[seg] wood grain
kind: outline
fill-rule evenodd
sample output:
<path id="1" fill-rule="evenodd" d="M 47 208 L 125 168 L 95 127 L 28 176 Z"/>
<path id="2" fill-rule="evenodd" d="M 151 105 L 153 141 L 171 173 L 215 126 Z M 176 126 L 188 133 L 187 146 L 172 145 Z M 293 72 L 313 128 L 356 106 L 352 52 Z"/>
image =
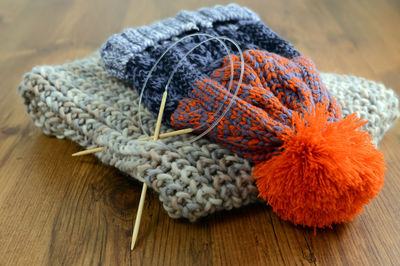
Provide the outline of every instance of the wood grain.
<path id="1" fill-rule="evenodd" d="M 71 1 L 29 0 L 0 1 L 0 175 L 0 265 L 266 265 L 400 265 L 400 124 L 396 125 L 386 136 L 380 146 L 386 158 L 388 168 L 385 185 L 381 193 L 353 222 L 320 231 L 314 236 L 312 230 L 294 226 L 278 218 L 270 208 L 258 203 L 238 210 L 217 213 L 194 224 L 181 220 L 173 220 L 166 215 L 156 195 L 150 192 L 147 198 L 136 250 L 130 252 L 130 236 L 142 185 L 131 180 L 116 170 L 100 164 L 94 157 L 76 158 L 69 155 L 80 150 L 73 142 L 46 137 L 29 120 L 16 90 L 23 74 L 38 64 L 57 64 L 87 55 L 97 49 L 110 35 L 123 29 L 149 23 L 175 14 L 182 9 L 196 9 L 202 6 L 213 6 L 216 1 L 176 1 L 172 2 L 151 0 L 141 1 L 76 0 Z M 400 93 L 400 2 L 396 0 L 340 1 L 301 0 L 259 1 L 237 1 L 258 12 L 264 22 L 314 60 L 320 70 L 327 72 L 350 73 L 383 82 Z"/>

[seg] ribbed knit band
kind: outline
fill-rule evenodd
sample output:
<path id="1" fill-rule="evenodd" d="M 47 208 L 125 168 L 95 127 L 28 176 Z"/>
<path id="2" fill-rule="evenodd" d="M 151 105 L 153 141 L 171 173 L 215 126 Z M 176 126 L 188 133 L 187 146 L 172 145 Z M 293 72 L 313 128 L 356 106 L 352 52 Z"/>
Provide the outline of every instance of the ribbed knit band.
<path id="1" fill-rule="evenodd" d="M 122 33 L 112 35 L 109 39 L 103 46 L 101 50 L 103 61 L 107 68 L 107 71 L 116 77 L 123 80 L 127 78 L 128 64 L 136 54 L 144 53 L 147 48 L 159 47 L 162 43 L 177 39 L 177 37 L 190 32 L 199 32 L 213 27 L 214 23 L 238 21 L 240 20 L 257 22 L 259 19 L 258 15 L 249 9 L 233 4 L 225 6 L 216 6 L 212 8 L 203 8 L 197 11 L 181 11 L 176 17 L 163 20 L 148 26 L 147 25 L 136 28 L 127 28 Z"/>
<path id="2" fill-rule="evenodd" d="M 211 8 L 203 8 L 196 12 L 182 11 L 174 18 L 170 18 L 152 25 L 126 29 L 122 33 L 111 36 L 101 48 L 101 54 L 105 68 L 109 73 L 118 78 L 129 82 L 133 88 L 140 90 L 151 68 L 166 49 L 177 40 L 192 33 L 205 33 L 215 36 L 224 36 L 233 39 L 243 50 L 250 49 L 260 49 L 269 51 L 288 58 L 292 58 L 300 54 L 287 42 L 261 22 L 256 14 L 249 9 L 232 4 L 227 6 L 218 6 Z M 169 95 L 164 114 L 164 122 L 169 124 L 171 115 L 182 99 L 187 97 L 195 82 L 204 78 L 220 65 L 227 53 L 223 46 L 214 40 L 195 49 L 179 66 L 169 87 Z M 207 39 L 204 35 L 186 39 L 171 50 L 159 64 L 149 81 L 143 97 L 143 102 L 153 114 L 157 114 L 162 95 L 168 79 L 173 70 L 185 53 L 197 44 Z M 227 41 L 227 45 L 232 52 L 237 52 L 233 45 Z"/>
<path id="3" fill-rule="evenodd" d="M 138 107 L 138 93 L 130 88 L 124 83 L 108 75 L 102 66 L 100 57 L 97 53 L 92 56 L 59 66 L 38 66 L 24 76 L 19 88 L 19 92 L 35 125 L 43 130 L 44 134 L 72 140 L 85 148 L 104 146 L 103 151 L 95 154 L 104 164 L 116 167 L 123 172 L 140 181 L 144 181 L 159 194 L 159 198 L 168 214 L 174 218 L 184 217 L 192 221 L 219 210 L 229 210 L 257 201 L 258 191 L 251 178 L 252 166 L 248 161 L 229 150 L 204 138 L 189 145 L 184 140 L 192 139 L 192 135 L 184 135 L 172 138 L 144 142 L 134 140 L 143 136 L 137 121 Z M 354 112 L 369 121 L 365 127 L 373 138 L 375 143 L 380 141 L 399 116 L 399 102 L 395 93 L 381 84 L 353 76 L 330 74 L 321 74 L 323 82 L 341 105 L 343 114 L 347 115 Z M 151 132 L 154 128 L 155 119 L 146 108 L 142 109 L 145 129 Z M 172 129 L 162 126 L 161 133 Z"/>

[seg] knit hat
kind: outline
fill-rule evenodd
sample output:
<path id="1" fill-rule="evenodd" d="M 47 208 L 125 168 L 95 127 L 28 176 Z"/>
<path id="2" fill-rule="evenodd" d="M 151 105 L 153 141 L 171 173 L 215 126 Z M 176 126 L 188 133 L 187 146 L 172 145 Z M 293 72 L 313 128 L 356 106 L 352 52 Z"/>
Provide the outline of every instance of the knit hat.
<path id="1" fill-rule="evenodd" d="M 252 179 L 253 164 L 224 147 L 205 138 L 192 143 L 185 141 L 194 137 L 190 135 L 183 135 L 165 139 L 161 139 L 156 142 L 144 142 L 134 140 L 144 136 L 137 122 L 138 108 L 138 93 L 126 84 L 110 76 L 103 68 L 99 52 L 89 57 L 57 66 L 38 66 L 24 76 L 18 90 L 27 107 L 27 111 L 36 126 L 42 129 L 46 135 L 69 139 L 85 148 L 104 147 L 102 151 L 94 154 L 102 163 L 115 167 L 137 180 L 144 182 L 158 194 L 163 206 L 170 216 L 174 218 L 184 217 L 192 221 L 217 211 L 238 208 L 257 201 L 258 191 Z M 321 77 L 330 92 L 342 107 L 342 114 L 346 116 L 354 112 L 360 117 L 364 117 L 368 122 L 364 127 L 371 135 L 377 144 L 399 116 L 399 105 L 397 97 L 393 91 L 378 83 L 353 76 L 321 73 Z M 142 104 L 143 126 L 152 135 L 156 119 Z M 170 127 L 162 126 L 161 132 L 172 131 Z"/>
<path id="2" fill-rule="evenodd" d="M 140 90 L 150 70 L 165 51 L 177 40 L 192 33 L 202 33 L 214 36 L 231 38 L 239 45 L 242 50 L 251 49 L 264 49 L 288 58 L 292 58 L 299 55 L 292 45 L 278 35 L 265 25 L 253 11 L 235 4 L 224 6 L 216 6 L 212 8 L 204 8 L 194 12 L 190 11 L 182 11 L 174 18 L 169 18 L 151 25 L 125 29 L 122 33 L 113 35 L 105 42 L 101 49 L 101 54 L 106 70 L 114 76 L 129 83 L 134 88 Z M 221 64 L 227 53 L 224 47 L 216 41 L 209 41 L 197 48 L 181 62 L 169 86 L 168 99 L 164 112 L 163 121 L 169 125 L 171 115 L 176 109 L 180 101 L 188 96 L 195 82 L 204 78 L 212 71 Z M 171 73 L 185 53 L 199 43 L 206 40 L 208 36 L 195 36 L 183 40 L 164 56 L 155 69 L 154 74 L 149 80 L 143 96 L 143 102 L 156 117 L 157 115 L 164 88 Z M 236 48 L 231 43 L 227 42 L 227 46 L 232 52 L 236 52 Z"/>
<path id="3" fill-rule="evenodd" d="M 253 174 L 260 194 L 281 218 L 303 226 L 322 227 L 351 220 L 379 191 L 383 184 L 385 168 L 383 154 L 374 147 L 371 136 L 360 128 L 367 122 L 353 114 L 342 119 L 341 108 L 325 87 L 312 61 L 308 58 L 299 54 L 293 47 L 263 24 L 248 10 L 234 5 L 201 10 L 188 16 L 178 15 L 176 19 L 154 24 L 145 30 L 127 30 L 121 34 L 112 36 L 103 46 L 102 53 L 106 70 L 131 82 L 134 88 L 140 89 L 151 72 L 150 67 L 155 66 L 156 77 L 152 79 L 150 92 L 144 96 L 144 102 L 151 111 L 158 113 L 158 106 L 168 80 L 172 80 L 168 87 L 172 97 L 166 113 L 170 120 L 164 120 L 176 129 L 193 128 L 199 134 L 217 119 L 213 116 L 222 108 L 226 116 L 209 132 L 208 137 L 255 163 Z M 194 50 L 191 59 L 183 56 L 194 47 L 199 40 L 188 38 L 168 52 L 167 61 L 154 65 L 156 61 L 172 43 L 175 37 L 180 38 L 189 35 L 190 31 L 170 32 L 170 23 L 177 23 L 178 27 L 195 24 L 198 32 L 232 38 L 244 51 L 244 62 L 235 54 L 222 57 L 223 50 L 213 42 L 198 51 Z M 148 34 L 151 45 L 143 49 L 136 49 L 136 36 L 142 31 Z M 233 65 L 233 80 L 240 90 L 236 96 L 230 92 L 229 83 L 230 65 Z M 181 62 L 180 72 L 170 78 L 170 73 L 175 73 L 175 66 Z M 128 53 L 130 59 L 124 59 L 125 65 L 117 66 Z M 162 33 L 153 40 L 152 31 Z M 224 104 L 229 98 L 233 106 Z M 117 72 L 121 68 L 126 72 Z"/>

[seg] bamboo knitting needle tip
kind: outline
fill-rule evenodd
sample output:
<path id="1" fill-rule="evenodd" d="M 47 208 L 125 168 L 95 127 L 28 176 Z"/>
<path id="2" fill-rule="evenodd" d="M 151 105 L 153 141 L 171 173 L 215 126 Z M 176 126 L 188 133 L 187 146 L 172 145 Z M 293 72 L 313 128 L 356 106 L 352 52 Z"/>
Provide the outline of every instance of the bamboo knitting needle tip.
<path id="1" fill-rule="evenodd" d="M 153 138 L 154 141 L 157 141 L 159 137 L 159 134 L 161 126 L 162 118 L 165 107 L 166 102 L 167 98 L 167 92 L 166 90 L 163 94 L 163 96 L 159 110 L 159 111 L 156 124 L 155 130 Z"/>
<path id="2" fill-rule="evenodd" d="M 94 153 L 99 152 L 101 152 L 103 149 L 103 147 L 99 147 L 97 148 L 91 149 L 78 152 L 72 154 L 72 156 L 81 156 Z"/>
<path id="3" fill-rule="evenodd" d="M 136 216 L 135 223 L 132 235 L 131 250 L 133 250 L 134 249 L 138 234 L 141 220 L 143 209 L 144 204 L 147 190 L 147 184 L 145 183 L 143 183 L 143 185 L 140 199 L 138 211 Z"/>
<path id="4" fill-rule="evenodd" d="M 175 136 L 186 134 L 193 132 L 193 130 L 192 128 L 188 128 L 186 129 L 178 130 L 165 133 L 159 135 L 159 139 L 162 139 Z M 95 148 L 82 151 L 72 154 L 72 156 L 81 156 L 91 154 L 98 152 L 101 152 L 103 149 L 103 147 L 97 147 L 99 148 Z M 139 141 L 146 141 L 152 139 L 154 139 L 154 136 L 150 136 L 152 137 L 145 137 L 137 139 Z"/>
<path id="5" fill-rule="evenodd" d="M 132 236 L 131 249 L 132 250 L 134 249 L 139 230 L 141 218 L 142 216 L 144 203 L 147 189 L 147 187 L 146 183 L 143 183 L 142 192 L 140 199 L 138 211 L 136 216 L 135 223 Z M 153 138 L 154 141 L 158 141 L 159 135 L 161 124 L 163 113 L 164 111 L 167 98 L 167 91 L 165 91 L 162 99 L 156 124 L 155 131 Z"/>

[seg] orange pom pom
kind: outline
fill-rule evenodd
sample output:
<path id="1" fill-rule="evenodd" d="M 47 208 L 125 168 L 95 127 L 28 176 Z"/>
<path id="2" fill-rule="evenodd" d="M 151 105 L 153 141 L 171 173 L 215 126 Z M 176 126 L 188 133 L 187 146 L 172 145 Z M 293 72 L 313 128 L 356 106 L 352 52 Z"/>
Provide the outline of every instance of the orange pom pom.
<path id="1" fill-rule="evenodd" d="M 385 168 L 384 155 L 373 145 L 369 134 L 360 129 L 366 123 L 353 114 L 337 122 L 328 123 L 328 114 L 324 105 L 318 104 L 313 112 L 302 117 L 297 113 L 293 115 L 293 129 L 285 130 L 280 136 L 284 142 L 281 153 L 277 154 L 269 160 L 256 164 L 253 173 L 261 197 L 266 201 L 281 218 L 303 226 L 318 227 L 330 227 L 334 223 L 346 222 L 362 211 L 364 205 L 368 203 L 379 191 L 383 185 Z"/>

